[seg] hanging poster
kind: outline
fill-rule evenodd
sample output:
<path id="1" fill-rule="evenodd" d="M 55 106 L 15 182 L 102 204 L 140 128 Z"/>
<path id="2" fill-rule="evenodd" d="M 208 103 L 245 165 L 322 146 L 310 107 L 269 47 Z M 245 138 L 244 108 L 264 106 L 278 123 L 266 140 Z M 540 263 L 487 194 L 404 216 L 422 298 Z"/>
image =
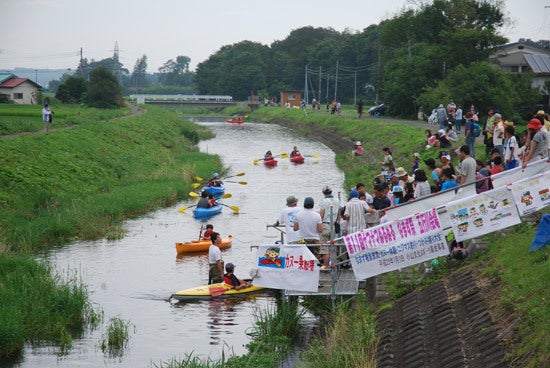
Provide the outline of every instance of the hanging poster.
<path id="1" fill-rule="evenodd" d="M 348 235 L 343 238 L 346 245 L 356 280 L 360 281 L 373 276 L 423 262 L 441 256 L 449 255 L 448 247 L 443 234 L 443 230 L 436 208 L 431 210 L 393 221 L 389 222 Z"/>
<path id="2" fill-rule="evenodd" d="M 550 204 L 550 171 L 513 183 L 511 187 L 512 192 L 516 205 L 521 217 L 536 212 Z"/>
<path id="3" fill-rule="evenodd" d="M 274 245 L 263 245 L 259 247 L 257 253 L 258 265 L 258 273 L 255 277 L 254 281 L 254 285 L 277 289 L 302 291 L 317 292 L 319 283 L 319 274 L 320 270 L 317 259 L 305 245 L 285 245 L 278 244 Z"/>
<path id="4" fill-rule="evenodd" d="M 457 241 L 462 241 L 474 238 L 499 230 L 512 226 L 521 222 L 511 191 L 509 187 L 502 187 L 448 203 L 446 207 L 447 213 Z"/>

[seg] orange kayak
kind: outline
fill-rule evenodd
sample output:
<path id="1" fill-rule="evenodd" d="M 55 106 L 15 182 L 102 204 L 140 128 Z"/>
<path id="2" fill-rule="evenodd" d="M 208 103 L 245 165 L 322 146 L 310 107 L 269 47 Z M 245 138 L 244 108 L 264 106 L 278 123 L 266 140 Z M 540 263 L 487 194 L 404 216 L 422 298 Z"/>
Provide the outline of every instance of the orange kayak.
<path id="1" fill-rule="evenodd" d="M 182 243 L 176 242 L 176 250 L 178 254 L 185 253 L 206 252 L 209 248 L 212 243 L 209 239 L 203 239 L 199 240 L 195 239 L 188 242 Z M 232 243 L 232 236 L 230 235 L 226 238 L 222 238 L 222 242 L 219 247 L 221 249 L 225 249 L 231 247 Z"/>

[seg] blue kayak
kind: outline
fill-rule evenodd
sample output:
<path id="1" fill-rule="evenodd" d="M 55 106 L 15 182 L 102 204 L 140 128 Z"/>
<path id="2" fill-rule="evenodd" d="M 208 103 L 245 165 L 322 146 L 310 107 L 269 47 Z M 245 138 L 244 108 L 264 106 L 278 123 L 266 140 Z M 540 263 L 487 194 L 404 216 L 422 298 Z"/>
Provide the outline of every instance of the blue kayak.
<path id="1" fill-rule="evenodd" d="M 224 186 L 207 186 L 203 188 L 203 190 L 210 194 L 212 194 L 215 198 L 219 198 L 224 194 L 225 190 Z"/>
<path id="2" fill-rule="evenodd" d="M 206 219 L 217 214 L 221 212 L 223 207 L 222 205 L 218 205 L 208 208 L 200 207 L 196 207 L 193 211 L 194 218 L 199 219 Z"/>

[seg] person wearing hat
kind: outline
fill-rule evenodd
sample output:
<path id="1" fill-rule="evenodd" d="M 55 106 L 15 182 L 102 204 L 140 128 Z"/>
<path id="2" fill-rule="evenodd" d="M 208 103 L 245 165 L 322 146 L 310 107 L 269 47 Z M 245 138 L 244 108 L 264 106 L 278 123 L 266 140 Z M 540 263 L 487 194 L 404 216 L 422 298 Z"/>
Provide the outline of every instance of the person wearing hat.
<path id="1" fill-rule="evenodd" d="M 449 168 L 450 168 L 454 171 L 452 172 L 456 172 L 456 171 L 451 161 L 451 157 L 449 153 L 446 151 L 441 151 L 439 154 L 439 158 L 442 164 L 441 170 L 448 167 Z M 440 177 L 441 177 L 440 172 L 438 172 L 439 176 Z M 458 151 L 460 152 L 460 148 Z"/>
<path id="2" fill-rule="evenodd" d="M 404 201 L 403 197 L 404 193 L 402 186 L 396 185 L 392 188 L 392 203 L 393 205 L 397 205 L 403 203 Z"/>
<path id="3" fill-rule="evenodd" d="M 395 176 L 399 179 L 399 184 L 403 189 L 404 187 L 406 182 L 414 182 L 414 177 L 410 177 L 406 171 L 403 167 L 398 167 L 395 172 Z"/>
<path id="4" fill-rule="evenodd" d="M 321 239 L 323 243 L 328 243 L 331 239 L 331 231 L 332 225 L 337 221 L 339 206 L 340 208 L 340 201 L 332 195 L 332 189 L 328 186 L 323 186 L 322 191 L 324 197 L 319 204 L 319 212 L 323 221 L 323 232 L 321 235 Z"/>
<path id="5" fill-rule="evenodd" d="M 246 281 L 242 279 L 237 278 L 235 274 L 234 273 L 234 269 L 235 267 L 233 263 L 227 263 L 225 266 L 225 270 L 226 272 L 223 277 L 223 282 L 228 285 L 232 286 L 234 289 L 239 290 L 252 286 L 252 283 Z"/>
<path id="6" fill-rule="evenodd" d="M 342 216 L 343 219 L 347 221 L 347 225 L 348 235 L 362 230 L 368 228 L 367 224 L 365 214 L 369 212 L 370 208 L 367 202 L 359 199 L 359 193 L 356 189 L 352 189 L 349 194 L 349 200 L 346 204 L 344 213 Z"/>
<path id="7" fill-rule="evenodd" d="M 438 132 L 438 136 L 436 141 L 435 142 L 435 147 L 440 148 L 449 148 L 453 145 L 452 144 L 447 137 L 444 129 L 440 129 Z"/>
<path id="8" fill-rule="evenodd" d="M 550 132 L 550 122 L 548 119 L 548 114 L 546 114 L 544 110 L 538 110 L 536 114 L 535 113 L 535 117 L 540 119 L 546 129 L 546 130 Z"/>
<path id="9" fill-rule="evenodd" d="M 294 230 L 294 223 L 296 215 L 301 209 L 297 207 L 298 200 L 299 199 L 292 195 L 286 198 L 286 202 L 287 208 L 283 209 L 278 219 L 273 226 L 277 226 L 284 225 L 285 227 L 286 239 L 286 243 L 293 243 L 297 242 L 300 238 L 299 232 Z"/>
<path id="10" fill-rule="evenodd" d="M 306 197 L 303 204 L 304 208 L 296 214 L 294 225 L 294 230 L 299 232 L 300 239 L 302 239 L 305 244 L 312 245 L 308 247 L 313 254 L 319 257 L 321 250 L 319 247 L 314 245 L 320 243 L 320 235 L 323 231 L 322 219 L 319 212 L 313 210 L 314 204 L 314 199 L 311 197 Z M 322 249 L 323 260 L 324 259 L 331 256 L 328 251 L 327 253 L 328 246 Z M 324 266 L 329 266 L 325 262 Z"/>
<path id="11" fill-rule="evenodd" d="M 436 112 L 439 125 L 439 129 L 444 129 L 445 125 L 448 120 L 448 117 L 447 112 L 443 104 L 440 104 Z"/>
<path id="12" fill-rule="evenodd" d="M 49 103 L 45 102 L 43 106 L 42 113 L 42 117 L 44 124 L 44 129 L 48 134 L 52 119 L 53 112 L 49 107 Z"/>
<path id="13" fill-rule="evenodd" d="M 223 185 L 223 183 L 220 179 L 220 177 L 219 173 L 215 172 L 212 175 L 212 177 L 209 182 L 208 185 L 208 186 L 219 187 Z"/>
<path id="14" fill-rule="evenodd" d="M 357 141 L 354 146 L 354 150 L 353 152 L 354 156 L 361 156 L 363 153 L 363 148 L 361 142 L 362 141 Z"/>
<path id="15" fill-rule="evenodd" d="M 221 251 L 219 247 L 222 241 L 220 234 L 216 232 L 213 232 L 210 238 L 212 242 L 211 246 L 209 248 L 208 253 L 209 271 L 209 275 L 208 284 L 219 283 L 223 281 L 224 268 L 223 261 L 221 255 Z"/>
<path id="16" fill-rule="evenodd" d="M 541 119 L 537 118 L 532 118 L 527 126 L 529 133 L 530 141 L 529 139 L 528 153 L 523 161 L 522 166 L 524 169 L 528 163 L 536 161 L 548 157 L 549 133 L 542 130 L 542 123 Z"/>

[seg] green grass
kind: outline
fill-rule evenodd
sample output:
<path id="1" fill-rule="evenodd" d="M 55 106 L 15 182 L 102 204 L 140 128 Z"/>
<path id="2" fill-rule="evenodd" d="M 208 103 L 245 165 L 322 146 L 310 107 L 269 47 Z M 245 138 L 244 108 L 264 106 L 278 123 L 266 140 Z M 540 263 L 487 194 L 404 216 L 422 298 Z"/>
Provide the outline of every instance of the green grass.
<path id="1" fill-rule="evenodd" d="M 106 354 L 109 358 L 122 357 L 129 342 L 129 329 L 132 325 L 129 321 L 125 321 L 118 317 L 114 317 L 110 319 L 108 327 L 102 338 L 101 344 L 101 348 L 104 354 Z"/>
<path id="2" fill-rule="evenodd" d="M 340 304 L 337 309 L 331 317 L 331 324 L 321 336 L 313 340 L 307 350 L 301 353 L 298 367 L 325 368 L 336 367 L 375 368 L 376 364 L 374 353 L 377 341 L 376 330 L 372 308 L 368 304 L 364 294 L 360 293 L 351 305 Z"/>
<path id="3" fill-rule="evenodd" d="M 84 286 L 78 283 L 76 277 L 72 277 L 67 280 L 62 280 L 60 276 L 52 276 L 50 267 L 20 255 L 0 254 L 0 358 L 16 354 L 22 350 L 25 342 L 39 344 L 45 341 L 53 342 L 59 345 L 63 353 L 71 346 L 73 338 L 81 335 L 84 325 L 89 324 L 95 327 L 99 322 L 99 317 L 93 310 L 88 300 L 87 292 Z"/>
<path id="4" fill-rule="evenodd" d="M 42 119 L 42 105 L 26 105 L 0 104 L 0 135 L 14 134 L 26 132 L 36 132 L 41 131 L 44 127 Z M 53 121 L 51 129 L 80 125 L 113 119 L 129 113 L 129 108 L 108 110 L 85 107 L 78 105 L 49 105 L 54 112 Z"/>
<path id="5" fill-rule="evenodd" d="M 496 318 L 506 320 L 512 315 L 520 318 L 520 323 L 515 340 L 516 345 L 513 353 L 508 359 L 524 361 L 524 367 L 539 367 L 550 366 L 550 342 L 548 338 L 550 330 L 550 296 L 548 290 L 550 283 L 550 248 L 546 247 L 533 252 L 528 251 L 536 231 L 536 226 L 527 224 L 520 224 L 507 231 L 505 236 L 495 233 L 487 235 L 485 239 L 492 245 L 474 264 L 474 268 L 482 269 L 484 274 L 490 277 L 495 277 L 502 282 L 502 290 L 495 303 L 495 307 L 499 314 Z M 547 208 L 544 212 L 550 213 Z"/>
<path id="6" fill-rule="evenodd" d="M 194 176 L 208 176 L 212 171 L 222 169 L 219 157 L 200 153 L 195 145 L 201 137 L 208 137 L 209 133 L 204 129 L 181 119 L 177 115 L 161 109 L 149 108 L 150 113 L 135 117 L 103 123 L 98 122 L 46 134 L 34 134 L 3 140 L 0 145 L 0 242 L 16 250 L 41 249 L 79 239 L 95 239 L 103 237 L 119 237 L 124 233 L 119 228 L 124 219 L 146 213 L 156 208 L 173 204 L 180 199 L 187 197 Z"/>

